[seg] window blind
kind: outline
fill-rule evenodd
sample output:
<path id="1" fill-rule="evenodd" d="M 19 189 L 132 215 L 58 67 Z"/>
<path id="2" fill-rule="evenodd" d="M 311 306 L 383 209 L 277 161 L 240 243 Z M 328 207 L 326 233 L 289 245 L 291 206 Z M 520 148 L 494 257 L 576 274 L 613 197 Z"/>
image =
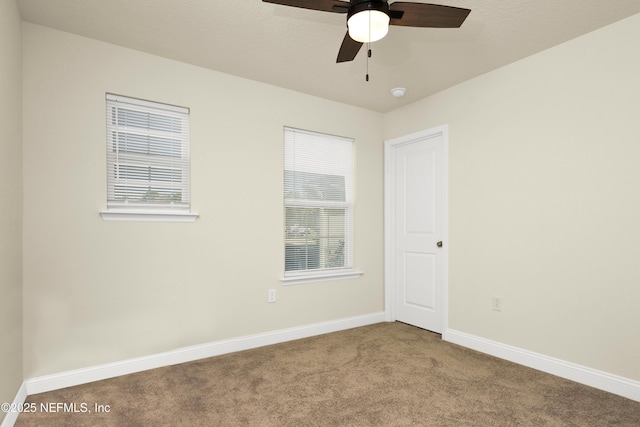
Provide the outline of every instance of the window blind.
<path id="1" fill-rule="evenodd" d="M 189 210 L 189 110 L 186 108 L 135 99 L 107 93 L 106 99 L 107 143 L 107 204 L 108 208 L 155 208 Z"/>
<path id="2" fill-rule="evenodd" d="M 284 158 L 285 250 L 285 276 L 294 274 L 352 267 L 352 216 L 353 194 L 353 140 L 346 138 L 285 127 Z"/>

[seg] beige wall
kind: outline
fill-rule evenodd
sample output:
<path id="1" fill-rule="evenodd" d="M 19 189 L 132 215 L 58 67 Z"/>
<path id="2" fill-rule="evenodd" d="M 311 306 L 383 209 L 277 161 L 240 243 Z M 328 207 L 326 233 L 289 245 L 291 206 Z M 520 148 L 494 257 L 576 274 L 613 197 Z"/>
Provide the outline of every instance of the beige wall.
<path id="1" fill-rule="evenodd" d="M 24 216 L 25 374 L 27 378 L 157 353 L 185 346 L 383 311 L 383 206 L 381 190 L 383 177 L 382 114 L 356 108 L 26 23 L 24 27 Z M 282 287 L 279 281 L 283 267 L 282 225 L 283 129 L 285 125 L 355 138 L 356 156 L 355 267 L 365 272 L 361 279 Z M 106 206 L 106 170 L 105 91 L 184 106 L 191 108 L 192 207 L 201 217 L 193 224 L 104 222 L 98 212 Z M 268 305 L 266 292 L 272 287 L 278 290 L 278 302 Z"/>
<path id="2" fill-rule="evenodd" d="M 623 21 L 462 84 L 385 116 L 385 139 L 448 123 L 450 132 L 450 227 L 449 324 L 450 328 L 640 381 L 640 221 L 640 48 L 640 14 Z M 491 311 L 492 295 L 503 297 L 503 313 Z"/>
<path id="3" fill-rule="evenodd" d="M 22 382 L 22 215 L 22 68 L 21 19 L 14 0 L 0 0 L 0 166 L 0 402 L 12 402 Z M 0 413 L 0 422 L 4 414 Z"/>

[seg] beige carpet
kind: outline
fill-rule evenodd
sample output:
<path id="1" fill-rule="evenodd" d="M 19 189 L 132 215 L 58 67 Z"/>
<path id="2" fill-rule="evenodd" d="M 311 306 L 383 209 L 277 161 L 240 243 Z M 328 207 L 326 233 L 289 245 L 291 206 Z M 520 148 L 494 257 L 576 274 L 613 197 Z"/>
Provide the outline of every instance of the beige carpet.
<path id="1" fill-rule="evenodd" d="M 400 323 L 383 323 L 374 325 L 148 371 L 32 396 L 26 400 L 36 404 L 74 403 L 81 412 L 83 403 L 91 413 L 40 412 L 20 414 L 16 426 L 389 426 L 640 426 L 640 403 L 562 379 L 444 342 L 435 334 Z M 109 405 L 110 413 L 96 413 L 94 404 Z"/>

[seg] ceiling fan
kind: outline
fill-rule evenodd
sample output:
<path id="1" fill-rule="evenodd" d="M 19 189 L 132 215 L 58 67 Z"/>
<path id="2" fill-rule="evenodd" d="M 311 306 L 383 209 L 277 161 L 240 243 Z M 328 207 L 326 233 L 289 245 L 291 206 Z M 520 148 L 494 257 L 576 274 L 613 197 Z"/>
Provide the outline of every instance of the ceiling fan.
<path id="1" fill-rule="evenodd" d="M 389 5 L 388 0 L 352 0 L 348 1 L 336 0 L 262 0 L 268 3 L 328 12 L 347 14 L 347 23 L 348 31 L 344 38 L 337 57 L 337 63 L 351 61 L 355 58 L 363 43 L 373 42 L 381 39 L 387 34 L 389 25 L 416 27 L 447 28 L 459 28 L 471 11 L 467 9 L 433 4 L 404 2 L 394 2 Z"/>

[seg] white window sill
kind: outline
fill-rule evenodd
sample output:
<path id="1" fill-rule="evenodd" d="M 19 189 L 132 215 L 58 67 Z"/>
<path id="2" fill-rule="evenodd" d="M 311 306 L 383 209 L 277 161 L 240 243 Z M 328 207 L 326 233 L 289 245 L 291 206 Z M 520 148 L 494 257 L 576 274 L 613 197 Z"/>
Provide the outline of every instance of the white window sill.
<path id="1" fill-rule="evenodd" d="M 197 219 L 199 215 L 194 213 L 188 212 L 159 210 L 155 211 L 151 210 L 122 210 L 110 209 L 112 210 L 101 211 L 100 214 L 104 221 L 125 221 L 148 222 L 193 222 Z"/>
<path id="2" fill-rule="evenodd" d="M 360 277 L 364 272 L 350 269 L 348 270 L 343 270 L 327 272 L 311 273 L 286 276 L 280 279 L 283 285 L 294 285 L 307 283 L 340 280 L 355 279 Z"/>

